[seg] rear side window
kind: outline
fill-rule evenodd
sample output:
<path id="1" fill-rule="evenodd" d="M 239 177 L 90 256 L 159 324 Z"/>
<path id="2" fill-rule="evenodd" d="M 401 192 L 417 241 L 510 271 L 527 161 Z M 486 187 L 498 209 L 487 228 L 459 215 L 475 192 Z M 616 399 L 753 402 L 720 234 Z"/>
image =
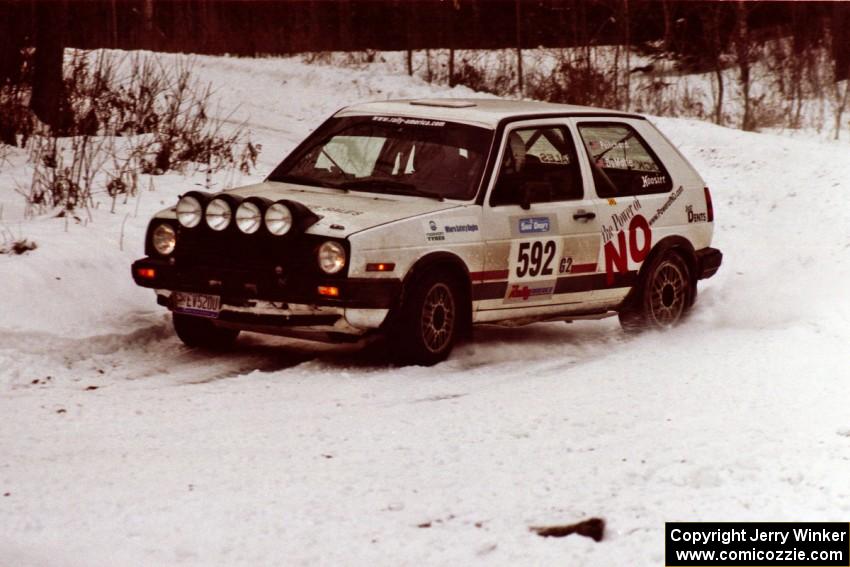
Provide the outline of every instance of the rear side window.
<path id="1" fill-rule="evenodd" d="M 617 123 L 583 123 L 578 126 L 579 132 L 590 160 L 598 196 L 606 198 L 669 192 L 672 188 L 672 180 L 658 158 L 636 131 L 628 125 Z"/>

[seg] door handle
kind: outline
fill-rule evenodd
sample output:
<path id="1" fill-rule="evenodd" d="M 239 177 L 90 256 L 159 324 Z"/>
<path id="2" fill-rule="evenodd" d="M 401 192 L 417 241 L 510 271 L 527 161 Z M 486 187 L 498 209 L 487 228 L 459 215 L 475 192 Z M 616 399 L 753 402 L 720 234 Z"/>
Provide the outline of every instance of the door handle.
<path id="1" fill-rule="evenodd" d="M 573 214 L 573 218 L 576 220 L 583 220 L 588 221 L 594 219 L 596 215 L 594 212 L 590 212 L 579 209 L 576 213 Z"/>

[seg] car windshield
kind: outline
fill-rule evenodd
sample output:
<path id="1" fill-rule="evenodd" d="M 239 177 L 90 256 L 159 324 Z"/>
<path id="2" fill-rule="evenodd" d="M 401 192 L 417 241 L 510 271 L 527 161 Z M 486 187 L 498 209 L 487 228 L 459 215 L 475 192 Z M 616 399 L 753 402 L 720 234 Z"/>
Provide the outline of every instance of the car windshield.
<path id="1" fill-rule="evenodd" d="M 368 192 L 418 195 L 427 197 L 469 200 L 475 196 L 493 134 L 493 130 L 446 121 L 392 116 L 333 117 L 318 129 L 273 171 L 268 180 Z"/>

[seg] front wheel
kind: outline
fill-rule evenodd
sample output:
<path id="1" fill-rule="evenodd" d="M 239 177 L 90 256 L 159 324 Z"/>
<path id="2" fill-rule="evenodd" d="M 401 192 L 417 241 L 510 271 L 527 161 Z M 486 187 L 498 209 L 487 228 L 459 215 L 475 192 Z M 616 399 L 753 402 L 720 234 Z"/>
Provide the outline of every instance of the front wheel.
<path id="1" fill-rule="evenodd" d="M 620 322 L 624 330 L 631 332 L 647 329 L 662 329 L 671 327 L 680 322 L 693 302 L 692 295 L 693 288 L 688 267 L 684 260 L 677 253 L 669 252 L 658 256 L 650 264 L 632 299 L 619 313 Z"/>
<path id="2" fill-rule="evenodd" d="M 216 327 L 210 319 L 177 313 L 172 313 L 173 326 L 177 335 L 186 346 L 204 348 L 212 350 L 223 350 L 232 346 L 239 334 L 240 330 Z"/>
<path id="3" fill-rule="evenodd" d="M 430 366 L 446 359 L 454 346 L 457 336 L 460 322 L 459 313 L 459 296 L 456 285 L 450 278 L 438 273 L 427 276 L 414 284 L 402 307 L 395 325 L 390 326 L 389 340 L 395 359 L 403 363 Z"/>

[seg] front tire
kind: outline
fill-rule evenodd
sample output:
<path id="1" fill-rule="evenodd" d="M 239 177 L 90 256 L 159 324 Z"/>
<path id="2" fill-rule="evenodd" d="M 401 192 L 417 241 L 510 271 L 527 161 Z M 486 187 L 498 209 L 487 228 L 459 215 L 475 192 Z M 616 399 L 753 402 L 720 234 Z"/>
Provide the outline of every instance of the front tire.
<path id="1" fill-rule="evenodd" d="M 172 313 L 173 326 L 177 335 L 183 343 L 190 347 L 196 347 L 214 350 L 225 350 L 231 347 L 239 335 L 240 331 L 236 329 L 230 329 L 215 326 L 212 321 L 206 318 L 176 313 Z"/>
<path id="2" fill-rule="evenodd" d="M 638 285 L 634 295 L 618 313 L 622 328 L 628 332 L 636 332 L 648 329 L 666 329 L 678 324 L 685 316 L 693 302 L 693 287 L 689 267 L 679 254 L 672 251 L 658 256 L 649 265 L 642 280 Z"/>
<path id="3" fill-rule="evenodd" d="M 426 276 L 414 284 L 403 304 L 396 323 L 389 328 L 389 341 L 394 358 L 400 363 L 430 366 L 447 359 L 457 339 L 461 321 L 460 297 L 457 286 L 451 278 L 439 272 L 435 274 Z"/>

